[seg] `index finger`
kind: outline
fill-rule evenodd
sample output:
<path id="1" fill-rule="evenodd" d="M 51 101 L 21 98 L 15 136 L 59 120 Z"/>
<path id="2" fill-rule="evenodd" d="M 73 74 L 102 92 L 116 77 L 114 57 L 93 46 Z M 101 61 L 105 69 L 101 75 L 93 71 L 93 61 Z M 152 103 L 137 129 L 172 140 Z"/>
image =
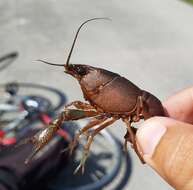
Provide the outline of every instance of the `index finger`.
<path id="1" fill-rule="evenodd" d="M 193 87 L 192 87 L 181 91 L 174 95 L 170 97 L 162 103 L 164 107 L 167 112 L 168 116 L 181 121 L 186 122 L 193 124 Z"/>

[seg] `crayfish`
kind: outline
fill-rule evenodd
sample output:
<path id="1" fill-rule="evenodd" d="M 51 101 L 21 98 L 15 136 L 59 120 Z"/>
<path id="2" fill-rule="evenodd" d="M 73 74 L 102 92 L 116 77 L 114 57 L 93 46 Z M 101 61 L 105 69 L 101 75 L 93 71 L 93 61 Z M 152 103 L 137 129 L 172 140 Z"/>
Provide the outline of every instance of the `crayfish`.
<path id="1" fill-rule="evenodd" d="M 134 122 L 137 122 L 141 119 L 147 119 L 154 116 L 164 116 L 164 110 L 160 101 L 160 100 L 150 93 L 146 91 L 142 90 L 130 81 L 116 73 L 100 68 L 93 67 L 88 65 L 72 64 L 70 62 L 71 55 L 80 30 L 87 22 L 99 19 L 107 19 L 105 18 L 95 18 L 87 20 L 81 24 L 77 31 L 69 54 L 65 65 L 63 65 L 50 63 L 42 60 L 38 60 L 50 65 L 60 66 L 64 66 L 64 72 L 74 77 L 79 83 L 86 102 L 76 101 L 67 104 L 64 109 L 47 127 L 31 138 L 26 141 L 34 144 L 35 148 L 32 154 L 26 161 L 27 162 L 45 145 L 46 145 L 60 127 L 63 122 L 72 120 L 76 120 L 90 117 L 93 118 L 89 123 L 78 131 L 68 148 L 71 154 L 81 135 L 89 131 L 89 129 L 94 128 L 88 136 L 87 141 L 84 147 L 82 159 L 75 172 L 76 173 L 81 167 L 83 173 L 85 163 L 88 156 L 89 150 L 94 138 L 99 132 L 120 119 L 126 124 L 126 131 L 124 147 L 127 149 L 127 142 L 129 141 L 140 159 L 144 164 L 144 161 L 137 147 L 135 136 L 136 129 L 130 125 Z"/>

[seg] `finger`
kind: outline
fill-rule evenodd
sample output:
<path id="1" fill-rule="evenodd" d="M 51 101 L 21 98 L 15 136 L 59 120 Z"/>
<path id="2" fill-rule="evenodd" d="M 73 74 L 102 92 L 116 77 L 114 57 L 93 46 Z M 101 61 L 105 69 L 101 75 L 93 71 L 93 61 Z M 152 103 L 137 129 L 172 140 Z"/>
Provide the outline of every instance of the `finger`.
<path id="1" fill-rule="evenodd" d="M 167 112 L 169 116 L 175 119 L 179 120 L 193 124 L 193 88 L 188 88 L 170 97 L 165 101 L 164 100 L 163 105 Z"/>
<path id="2" fill-rule="evenodd" d="M 145 161 L 153 168 L 173 187 L 178 190 L 193 190 L 193 125 L 177 121 L 172 119 L 161 117 L 155 117 L 150 119 L 143 123 L 142 127 L 138 130 L 136 135 L 137 139 L 137 143 Z"/>

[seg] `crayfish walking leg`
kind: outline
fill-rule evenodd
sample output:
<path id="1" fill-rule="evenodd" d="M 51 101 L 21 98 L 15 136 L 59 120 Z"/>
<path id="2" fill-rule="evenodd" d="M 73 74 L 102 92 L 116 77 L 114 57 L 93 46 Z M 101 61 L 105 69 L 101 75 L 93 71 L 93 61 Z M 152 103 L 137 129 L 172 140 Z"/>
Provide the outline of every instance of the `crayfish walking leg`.
<path id="1" fill-rule="evenodd" d="M 80 163 L 74 172 L 75 175 L 79 170 L 80 169 L 82 169 L 82 173 L 84 173 L 84 167 L 86 160 L 88 156 L 89 150 L 94 138 L 99 132 L 113 123 L 118 119 L 116 118 L 111 118 L 110 120 L 105 122 L 102 124 L 91 133 L 91 135 L 89 135 L 87 142 L 84 146 L 83 155 Z"/>
<path id="2" fill-rule="evenodd" d="M 99 118 L 89 122 L 86 126 L 82 128 L 78 131 L 73 139 L 69 145 L 70 146 L 66 149 L 68 150 L 68 148 L 71 155 L 77 143 L 80 136 L 86 132 L 91 128 L 93 128 L 93 127 L 102 123 L 107 119 L 105 116 L 103 116 L 99 117 Z"/>
<path id="3" fill-rule="evenodd" d="M 133 146 L 133 148 L 138 156 L 142 163 L 145 163 L 139 151 L 138 150 L 136 142 L 135 135 L 131 126 L 131 121 L 130 123 L 129 119 L 124 119 L 123 121 L 126 123 L 127 127 L 127 131 L 126 136 L 128 132 L 129 136 L 128 141 L 130 141 Z M 127 140 L 126 138 L 125 141 Z"/>

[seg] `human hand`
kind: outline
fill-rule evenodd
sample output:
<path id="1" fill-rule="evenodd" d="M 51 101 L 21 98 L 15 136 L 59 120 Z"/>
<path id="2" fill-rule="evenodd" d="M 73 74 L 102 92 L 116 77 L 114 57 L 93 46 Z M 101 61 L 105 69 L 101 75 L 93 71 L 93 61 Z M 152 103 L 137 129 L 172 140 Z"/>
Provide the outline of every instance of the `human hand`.
<path id="1" fill-rule="evenodd" d="M 136 137 L 138 146 L 141 152 L 146 163 L 149 165 L 173 187 L 178 190 L 193 190 L 193 87 L 188 89 L 184 90 L 169 98 L 163 103 L 163 105 L 167 113 L 170 118 L 164 117 L 156 117 L 149 119 L 143 123 L 137 132 Z"/>

